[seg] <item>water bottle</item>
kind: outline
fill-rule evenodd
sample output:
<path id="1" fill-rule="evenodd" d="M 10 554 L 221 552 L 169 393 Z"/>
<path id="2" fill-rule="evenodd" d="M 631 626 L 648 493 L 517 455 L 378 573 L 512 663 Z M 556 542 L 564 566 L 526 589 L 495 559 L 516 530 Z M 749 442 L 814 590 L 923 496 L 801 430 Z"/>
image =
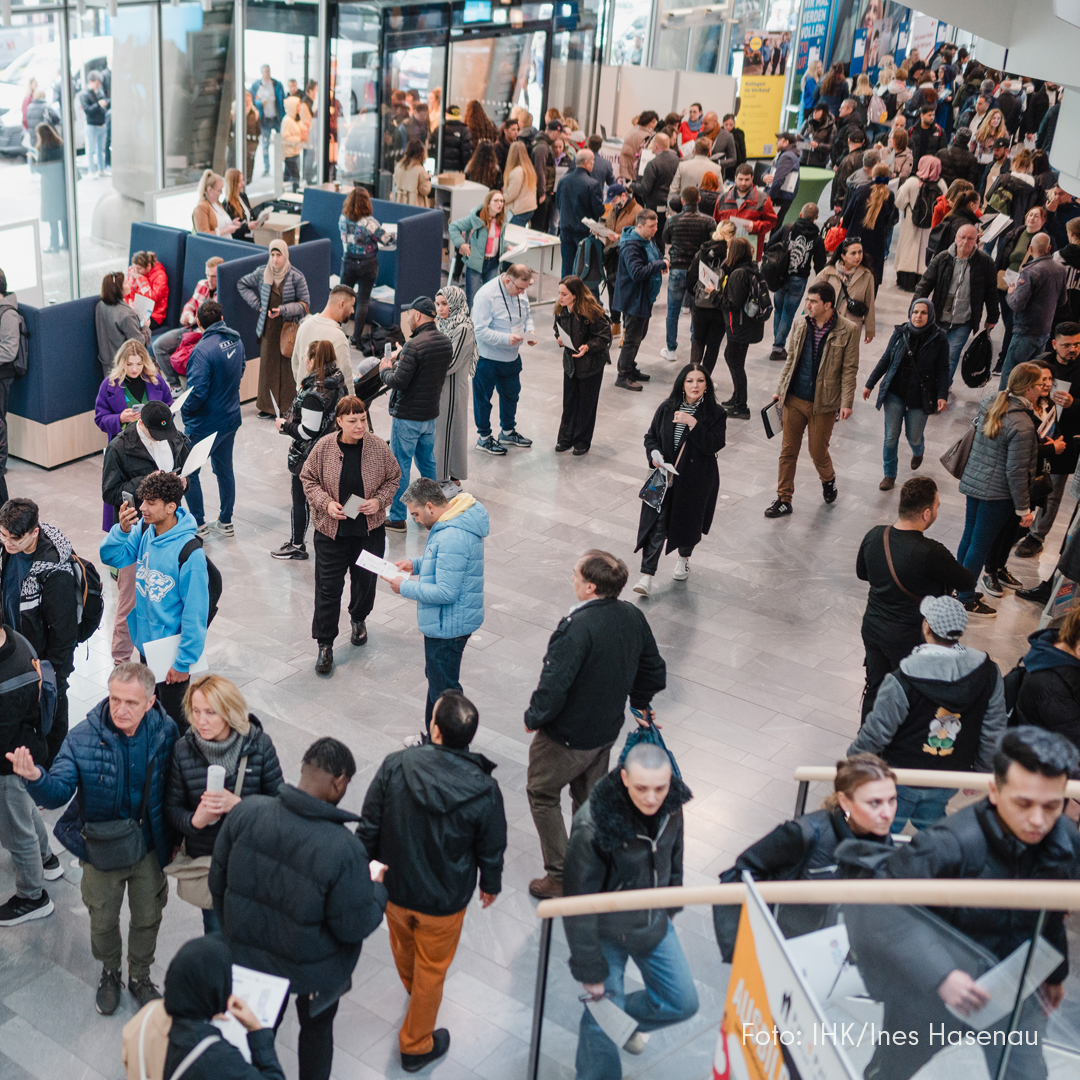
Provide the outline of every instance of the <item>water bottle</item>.
<path id="1" fill-rule="evenodd" d="M 207 770 L 207 780 L 206 791 L 214 793 L 222 792 L 224 790 L 226 771 L 224 767 L 218 764 L 210 764 Z"/>

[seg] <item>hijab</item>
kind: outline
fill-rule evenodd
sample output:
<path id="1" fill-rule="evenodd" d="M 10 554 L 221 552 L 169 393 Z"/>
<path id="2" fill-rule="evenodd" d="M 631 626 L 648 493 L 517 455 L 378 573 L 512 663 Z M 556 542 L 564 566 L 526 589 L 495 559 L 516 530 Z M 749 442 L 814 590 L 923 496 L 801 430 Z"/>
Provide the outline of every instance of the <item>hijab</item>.
<path id="1" fill-rule="evenodd" d="M 290 268 L 288 247 L 281 239 L 274 239 L 269 245 L 269 252 L 280 251 L 284 257 L 283 265 L 279 271 L 274 271 L 269 254 L 262 281 L 267 284 L 280 286 Z"/>
<path id="2" fill-rule="evenodd" d="M 936 313 L 932 301 L 927 298 L 921 298 L 913 301 L 909 309 L 909 318 L 906 329 L 909 337 L 922 338 L 934 330 L 936 326 Z M 917 305 L 923 305 L 927 310 L 927 323 L 921 327 L 915 327 L 911 320 L 911 316 Z"/>
<path id="3" fill-rule="evenodd" d="M 459 328 L 470 324 L 469 310 L 465 292 L 459 286 L 447 286 L 438 290 L 438 294 L 446 300 L 449 310 L 447 319 L 437 318 L 436 323 L 438 330 L 453 340 L 456 332 Z"/>
<path id="4" fill-rule="evenodd" d="M 934 155 L 930 154 L 923 154 L 919 161 L 917 175 L 920 180 L 926 181 L 935 182 L 940 178 L 941 170 L 941 160 Z"/>
<path id="5" fill-rule="evenodd" d="M 215 1016 L 226 1011 L 227 1002 L 232 990 L 232 962 L 229 948 L 218 934 L 196 938 L 184 944 L 175 955 L 167 970 L 165 982 L 164 1005 L 167 1013 L 173 1018 L 208 1022 Z"/>

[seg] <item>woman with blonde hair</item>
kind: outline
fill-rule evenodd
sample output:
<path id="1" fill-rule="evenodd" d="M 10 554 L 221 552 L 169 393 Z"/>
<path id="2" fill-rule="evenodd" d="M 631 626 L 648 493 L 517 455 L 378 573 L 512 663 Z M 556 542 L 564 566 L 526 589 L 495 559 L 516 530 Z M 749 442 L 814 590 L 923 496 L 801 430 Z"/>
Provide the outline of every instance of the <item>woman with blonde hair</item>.
<path id="1" fill-rule="evenodd" d="M 817 89 L 824 71 L 823 63 L 819 58 L 810 62 L 801 82 L 802 98 L 801 96 L 799 123 L 801 124 L 807 115 L 812 111 Z"/>
<path id="2" fill-rule="evenodd" d="M 512 143 L 509 149 L 503 176 L 503 190 L 507 215 L 510 215 L 510 224 L 528 226 L 537 207 L 537 176 L 529 155 L 520 139 Z"/>
<path id="3" fill-rule="evenodd" d="M 844 212 L 843 223 L 848 239 L 859 239 L 863 244 L 864 260 L 874 276 L 876 286 L 880 287 L 884 266 L 887 234 L 891 228 L 894 197 L 888 186 L 890 171 L 889 165 L 879 164 L 873 168 L 870 184 L 860 186 L 849 200 Z"/>
<path id="4" fill-rule="evenodd" d="M 781 824 L 738 856 L 733 867 L 720 874 L 720 883 L 739 883 L 745 870 L 749 870 L 757 881 L 780 880 L 818 880 L 838 877 L 836 847 L 845 840 L 873 841 L 887 848 L 893 844 L 891 831 L 897 810 L 896 774 L 882 759 L 871 753 L 858 753 L 837 761 L 833 792 L 823 801 L 822 808 Z M 801 905 L 780 906 L 775 915 L 786 938 L 795 937 L 836 923 L 837 914 L 835 906 Z M 724 962 L 731 961 L 739 913 L 738 906 L 714 906 L 714 925 Z"/>
<path id="5" fill-rule="evenodd" d="M 505 234 L 507 211 L 503 194 L 500 190 L 490 190 L 480 207 L 475 208 L 465 217 L 448 223 L 451 245 L 465 261 L 465 291 L 468 305 L 471 310 L 473 298 L 480 286 L 498 275 L 500 262 L 507 246 Z"/>
<path id="6" fill-rule="evenodd" d="M 999 138 L 1006 138 L 1011 143 L 1012 139 L 1004 120 L 1003 114 L 1000 109 L 995 108 L 988 111 L 982 123 L 973 136 L 969 149 L 981 160 L 987 160 L 991 157 L 994 143 Z"/>
<path id="7" fill-rule="evenodd" d="M 222 819 L 245 798 L 254 795 L 275 795 L 284 781 L 274 744 L 234 683 L 221 675 L 210 674 L 191 677 L 184 697 L 183 708 L 188 727 L 174 745 L 164 796 L 164 816 L 169 826 L 183 838 L 182 851 L 184 857 L 173 862 L 188 864 L 182 877 L 189 880 L 204 861 L 207 872 Z M 221 930 L 212 907 L 201 904 L 205 934 Z M 216 765 L 224 770 L 224 789 L 208 789 L 208 767 Z"/>
<path id="8" fill-rule="evenodd" d="M 960 481 L 959 492 L 968 499 L 965 527 L 956 558 L 978 581 L 993 541 L 1016 514 L 1021 527 L 1029 527 L 1034 519 L 1030 497 L 1031 484 L 1035 477 L 1039 442 L 1036 417 L 1033 408 L 1041 393 L 1042 367 L 1033 363 L 1021 363 L 1010 372 L 1006 390 L 989 395 L 981 402 L 970 452 Z M 998 613 L 976 597 L 974 588 L 957 594 L 971 617 L 992 618 Z"/>
<path id="9" fill-rule="evenodd" d="M 224 186 L 224 179 L 210 168 L 203 171 L 198 188 L 198 201 L 192 213 L 192 219 L 194 232 L 215 234 L 221 236 L 232 236 L 240 227 L 240 223 L 232 220 L 220 201 Z"/>
<path id="10" fill-rule="evenodd" d="M 225 174 L 223 206 L 232 220 L 239 223 L 239 227 L 233 235 L 236 240 L 254 241 L 250 229 L 254 218 L 252 208 L 246 192 L 245 178 L 238 168 L 229 168 Z"/>
<path id="11" fill-rule="evenodd" d="M 143 343 L 135 340 L 126 340 L 116 351 L 111 371 L 99 388 L 95 405 L 95 424 L 112 440 L 129 424 L 138 420 L 141 407 L 153 399 L 171 406 L 173 398 L 166 381 Z"/>

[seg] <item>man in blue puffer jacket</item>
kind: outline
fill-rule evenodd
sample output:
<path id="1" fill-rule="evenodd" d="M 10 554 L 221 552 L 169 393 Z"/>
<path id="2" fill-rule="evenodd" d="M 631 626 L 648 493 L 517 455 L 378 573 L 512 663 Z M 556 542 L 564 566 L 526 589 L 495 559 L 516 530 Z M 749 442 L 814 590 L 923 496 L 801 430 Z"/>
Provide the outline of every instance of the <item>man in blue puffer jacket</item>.
<path id="1" fill-rule="evenodd" d="M 96 999 L 97 1012 L 112 1015 L 120 1004 L 122 946 L 120 916 L 126 886 L 130 917 L 128 940 L 129 988 L 140 1007 L 161 996 L 150 977 L 161 918 L 169 894 L 162 868 L 170 861 L 174 842 L 162 813 L 163 797 L 170 758 L 178 729 L 155 699 L 153 674 L 144 665 L 130 662 L 117 665 L 109 677 L 108 696 L 89 712 L 85 722 L 71 728 L 50 771 L 36 766 L 26 746 L 6 755 L 15 774 L 27 780 L 27 791 L 36 804 L 53 810 L 73 800 L 53 830 L 59 841 L 82 861 L 81 895 L 90 915 L 91 948 L 94 958 L 104 964 Z M 143 856 L 130 866 L 117 869 L 98 869 L 90 859 L 83 835 L 84 822 L 119 822 L 127 819 L 141 820 Z M 140 815 L 145 796 L 146 810 Z"/>
<path id="2" fill-rule="evenodd" d="M 241 425 L 239 389 L 246 364 L 245 350 L 239 334 L 224 324 L 221 305 L 214 301 L 206 301 L 199 307 L 196 318 L 203 335 L 190 354 L 187 367 L 189 392 L 181 408 L 186 434 L 193 447 L 202 439 L 212 434 L 217 434 L 210 460 L 219 489 L 219 512 L 215 527 L 224 536 L 233 536 L 232 514 L 235 502 L 235 483 L 232 458 L 235 434 Z M 187 494 L 188 506 L 195 519 L 198 535 L 205 539 L 209 534 L 209 527 L 205 522 L 200 476 L 198 470 L 190 476 Z"/>
<path id="3" fill-rule="evenodd" d="M 654 239 L 658 226 L 657 214 L 651 210 L 643 210 L 638 213 L 633 227 L 627 226 L 620 237 L 618 267 L 612 307 L 622 313 L 623 339 L 618 360 L 616 386 L 629 390 L 642 391 L 642 383 L 651 378 L 636 367 L 636 356 L 648 329 L 653 306 L 661 288 L 662 276 L 670 268 L 669 260 L 661 257 Z"/>
<path id="4" fill-rule="evenodd" d="M 418 625 L 425 641 L 425 672 L 428 682 L 423 742 L 427 740 L 434 703 L 446 689 L 462 690 L 459 680 L 461 658 L 470 635 L 482 625 L 484 614 L 484 539 L 489 533 L 489 517 L 485 507 L 465 492 L 448 500 L 437 482 L 419 477 L 404 493 L 403 500 L 416 523 L 431 529 L 422 559 L 398 561 L 395 565 L 407 574 L 418 576 L 419 581 L 387 578 L 394 592 L 417 602 Z M 412 745 L 421 740 L 411 736 L 407 744 Z"/>

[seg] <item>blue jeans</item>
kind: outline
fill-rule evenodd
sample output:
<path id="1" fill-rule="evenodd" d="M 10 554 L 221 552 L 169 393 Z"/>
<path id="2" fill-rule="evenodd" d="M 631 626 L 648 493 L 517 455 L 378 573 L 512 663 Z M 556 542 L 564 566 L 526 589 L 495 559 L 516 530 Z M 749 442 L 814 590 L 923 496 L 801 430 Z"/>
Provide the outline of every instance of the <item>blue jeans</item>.
<path id="1" fill-rule="evenodd" d="M 774 293 L 773 333 L 773 349 L 783 348 L 800 305 L 807 282 L 807 278 L 791 275 L 780 289 Z"/>
<path id="2" fill-rule="evenodd" d="M 677 348 L 678 340 L 678 324 L 686 290 L 686 270 L 673 269 L 669 271 L 668 280 L 666 330 L 666 348 L 673 353 Z"/>
<path id="3" fill-rule="evenodd" d="M 884 466 L 884 475 L 895 479 L 898 467 L 898 448 L 902 426 L 906 429 L 907 437 L 913 456 L 921 456 L 924 452 L 924 432 L 927 416 L 923 408 L 906 406 L 903 400 L 895 394 L 887 393 L 883 405 L 885 425 L 883 456 Z"/>
<path id="4" fill-rule="evenodd" d="M 411 467 L 414 457 L 421 476 L 432 480 L 436 479 L 434 451 L 436 420 L 414 421 L 394 418 L 392 422 L 390 447 L 401 470 L 399 485 L 388 512 L 389 520 L 404 521 L 408 515 L 402 498 L 411 480 Z"/>
<path id="5" fill-rule="evenodd" d="M 973 576 L 977 585 L 987 554 L 995 540 L 1006 524 L 1016 513 L 1011 499 L 989 500 L 979 499 L 969 495 L 967 499 L 967 506 L 965 527 L 956 558 Z M 974 589 L 956 594 L 963 604 L 974 600 Z"/>
<path id="6" fill-rule="evenodd" d="M 944 817 L 946 805 L 959 789 L 928 788 L 914 787 L 897 784 L 897 813 L 890 831 L 896 833 L 901 832 L 908 820 L 918 829 L 926 828 Z"/>
<path id="7" fill-rule="evenodd" d="M 217 438 L 210 456 L 210 463 L 217 481 L 219 496 L 219 507 L 218 520 L 224 524 L 231 523 L 235 502 L 236 490 L 232 459 L 235 431 Z M 189 509 L 195 518 L 197 526 L 204 524 L 204 503 L 199 474 L 202 470 L 197 470 L 188 477 L 189 484 L 186 495 Z M 205 435 L 188 434 L 192 444 Z"/>
<path id="8" fill-rule="evenodd" d="M 1018 332 L 1014 329 L 1011 341 L 1003 363 L 999 386 L 999 390 L 1006 390 L 1010 372 L 1018 365 L 1032 359 L 1040 353 L 1046 340 L 1046 334 L 1038 334 Z"/>
<path id="9" fill-rule="evenodd" d="M 509 224 L 518 225 L 526 227 L 529 225 L 536 211 L 535 209 L 522 213 L 513 215 L 510 220 Z"/>
<path id="10" fill-rule="evenodd" d="M 576 235 L 560 228 L 560 233 L 562 264 L 561 275 L 564 278 L 573 274 L 573 268 L 578 246 L 588 234 Z"/>
<path id="11" fill-rule="evenodd" d="M 482 439 L 492 435 L 491 422 L 492 398 L 496 387 L 498 388 L 501 431 L 509 433 L 516 428 L 516 410 L 521 388 L 520 374 L 523 366 L 520 358 L 510 361 L 495 361 L 481 357 L 478 361 L 473 381 L 473 402 L 474 418 L 478 433 Z"/>
<path id="12" fill-rule="evenodd" d="M 498 276 L 499 262 L 498 257 L 484 258 L 481 270 L 477 271 L 466 266 L 464 280 L 467 304 L 471 308 L 476 293 L 482 285 Z"/>
<path id="13" fill-rule="evenodd" d="M 614 1003 L 639 1022 L 639 1031 L 648 1032 L 687 1020 L 696 1014 L 700 1005 L 691 972 L 673 926 L 669 921 L 666 935 L 650 954 L 632 954 L 647 989 L 626 995 L 624 988 L 624 970 L 629 951 L 619 943 L 601 939 L 600 948 L 610 970 L 604 984 Z M 620 1049 L 605 1035 L 584 1005 L 576 1057 L 576 1080 L 620 1080 L 622 1073 Z"/>
<path id="14" fill-rule="evenodd" d="M 261 136 L 263 153 L 264 169 L 264 175 L 268 173 L 270 168 L 269 155 L 269 149 L 271 132 L 279 132 L 281 125 L 281 117 L 268 118 L 261 117 Z"/>
<path id="15" fill-rule="evenodd" d="M 106 168 L 105 158 L 106 140 L 106 125 L 92 125 L 86 124 L 86 161 L 89 172 L 102 171 Z"/>
<path id="16" fill-rule="evenodd" d="M 964 347 L 971 333 L 971 329 L 969 324 L 952 325 L 946 332 L 949 348 L 949 382 L 950 388 L 962 355 Z"/>
<path id="17" fill-rule="evenodd" d="M 424 637 L 425 657 L 425 676 L 428 682 L 428 690 L 425 711 L 425 724 L 429 732 L 434 705 L 442 693 L 451 689 L 460 691 L 462 687 L 459 678 L 462 655 L 469 639 L 469 634 L 453 638 L 444 638 Z"/>

